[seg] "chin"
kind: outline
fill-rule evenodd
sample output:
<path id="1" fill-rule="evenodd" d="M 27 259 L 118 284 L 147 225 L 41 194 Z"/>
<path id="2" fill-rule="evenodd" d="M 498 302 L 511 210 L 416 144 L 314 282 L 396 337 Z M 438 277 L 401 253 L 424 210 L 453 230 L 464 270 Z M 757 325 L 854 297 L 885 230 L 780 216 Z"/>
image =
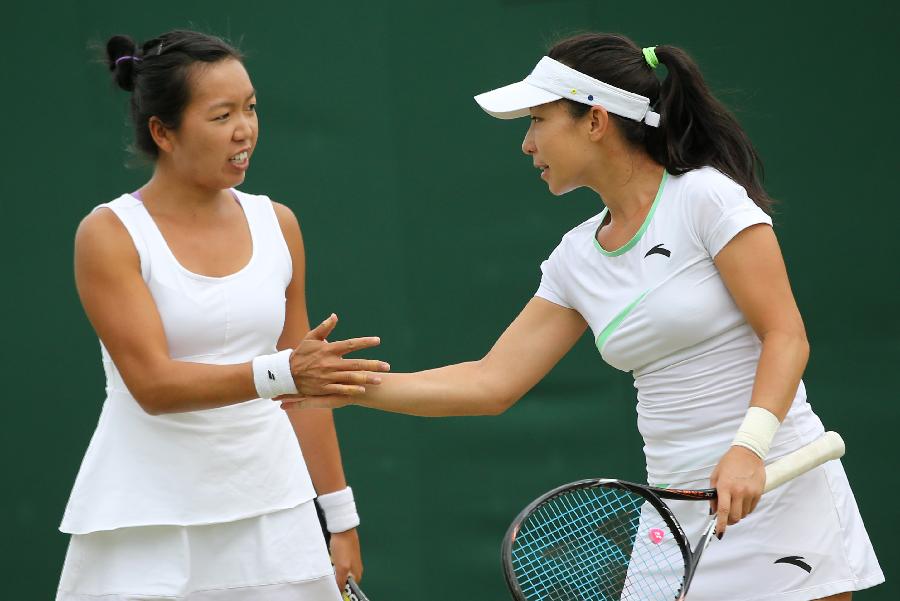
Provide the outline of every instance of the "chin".
<path id="1" fill-rule="evenodd" d="M 246 173 L 242 173 L 238 175 L 231 175 L 230 177 L 224 178 L 221 182 L 221 189 L 228 189 L 236 187 L 240 185 L 245 181 L 246 177 Z"/>
<path id="2" fill-rule="evenodd" d="M 581 186 L 564 186 L 562 187 L 549 184 L 547 189 L 555 196 L 561 196 L 576 189 Z"/>

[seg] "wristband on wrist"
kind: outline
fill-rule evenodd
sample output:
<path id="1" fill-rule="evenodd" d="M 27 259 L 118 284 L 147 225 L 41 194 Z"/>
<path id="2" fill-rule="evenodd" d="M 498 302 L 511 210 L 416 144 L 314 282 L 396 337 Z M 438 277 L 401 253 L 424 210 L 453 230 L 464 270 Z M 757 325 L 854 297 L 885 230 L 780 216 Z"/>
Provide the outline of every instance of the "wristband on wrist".
<path id="1" fill-rule="evenodd" d="M 337 533 L 346 531 L 356 527 L 361 523 L 357 512 L 352 490 L 349 486 L 341 490 L 317 496 L 317 502 L 324 515 L 327 529 L 330 533 Z"/>
<path id="2" fill-rule="evenodd" d="M 741 425 L 733 441 L 731 446 L 741 446 L 748 449 L 765 461 L 773 438 L 780 425 L 778 418 L 772 413 L 766 409 L 754 406 L 749 408 Z"/>
<path id="3" fill-rule="evenodd" d="M 290 368 L 290 357 L 293 352 L 290 348 L 270 355 L 262 355 L 253 359 L 252 368 L 255 386 L 259 398 L 269 399 L 286 394 L 294 394 L 298 393 Z"/>

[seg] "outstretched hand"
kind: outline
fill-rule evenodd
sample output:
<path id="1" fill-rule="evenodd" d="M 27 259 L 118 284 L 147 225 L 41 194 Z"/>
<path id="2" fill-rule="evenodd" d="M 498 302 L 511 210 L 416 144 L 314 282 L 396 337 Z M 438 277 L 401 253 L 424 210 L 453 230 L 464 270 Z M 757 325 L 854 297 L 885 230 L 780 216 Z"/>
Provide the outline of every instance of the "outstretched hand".
<path id="1" fill-rule="evenodd" d="M 352 352 L 375 347 L 380 344 L 380 337 L 366 337 L 330 342 L 326 340 L 337 325 L 338 317 L 332 313 L 327 319 L 309 332 L 294 350 L 290 358 L 291 372 L 300 397 L 313 397 L 334 395 L 343 396 L 364 393 L 367 385 L 378 385 L 382 380 L 376 373 L 390 371 L 390 365 L 384 361 L 360 359 L 343 359 L 344 355 Z"/>

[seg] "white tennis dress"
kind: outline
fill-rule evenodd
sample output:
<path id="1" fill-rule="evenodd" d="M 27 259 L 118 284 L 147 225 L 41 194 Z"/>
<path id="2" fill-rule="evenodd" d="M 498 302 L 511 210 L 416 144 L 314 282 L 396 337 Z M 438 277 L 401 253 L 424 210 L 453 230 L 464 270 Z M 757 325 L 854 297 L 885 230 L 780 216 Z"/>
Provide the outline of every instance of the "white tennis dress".
<path id="1" fill-rule="evenodd" d="M 229 601 L 336 600 L 340 598 L 312 500 L 316 495 L 291 424 L 277 403 L 262 398 L 214 409 L 153 416 L 143 411 L 128 390 L 108 352 L 101 346 L 108 393 L 96 429 L 84 458 L 59 529 L 72 535 L 57 595 L 57 601 L 99 601 L 152 600 Z M 242 364 L 259 355 L 273 353 L 285 320 L 285 291 L 292 278 L 291 257 L 269 198 L 232 191 L 242 208 L 252 237 L 253 255 L 245 267 L 226 277 L 209 277 L 191 272 L 179 264 L 142 202 L 131 194 L 99 206 L 111 209 L 129 232 L 140 258 L 141 271 L 161 316 L 171 358 L 180 361 L 213 364 Z"/>
<path id="2" fill-rule="evenodd" d="M 615 368 L 633 373 L 637 395 L 638 426 L 644 440 L 648 482 L 659 486 L 708 487 L 711 472 L 732 441 L 750 401 L 761 344 L 730 295 L 712 259 L 741 230 L 760 223 L 771 227 L 771 220 L 748 196 L 742 187 L 709 166 L 678 176 L 664 175 L 656 197 L 641 228 L 626 245 L 609 252 L 595 240 L 607 210 L 569 231 L 542 266 L 542 278 L 536 296 L 578 311 L 590 325 L 602 358 Z M 763 497 L 755 511 L 708 548 L 689 594 L 690 601 L 755 600 L 803 601 L 875 585 L 884 580 L 840 462 L 833 461 Z M 772 444 L 768 462 L 815 440 L 825 429 L 810 407 L 801 381 L 789 411 Z M 670 503 L 692 541 L 708 520 L 708 505 L 694 502 Z"/>

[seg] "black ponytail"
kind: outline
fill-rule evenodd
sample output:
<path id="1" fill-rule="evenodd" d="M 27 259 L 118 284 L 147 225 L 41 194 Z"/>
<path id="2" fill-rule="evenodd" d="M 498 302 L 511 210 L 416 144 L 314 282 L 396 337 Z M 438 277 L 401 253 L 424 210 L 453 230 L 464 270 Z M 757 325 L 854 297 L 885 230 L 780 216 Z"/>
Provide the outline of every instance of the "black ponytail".
<path id="1" fill-rule="evenodd" d="M 130 37 L 122 35 L 113 36 L 106 42 L 106 62 L 118 87 L 131 93 L 130 109 L 135 135 L 133 149 L 152 159 L 158 158 L 159 150 L 150 133 L 149 123 L 150 117 L 156 117 L 169 128 L 176 129 L 180 124 L 183 112 L 190 99 L 189 69 L 197 63 L 213 63 L 228 59 L 244 60 L 239 51 L 218 37 L 189 30 L 173 30 L 143 43 L 140 48 Z"/>
<path id="2" fill-rule="evenodd" d="M 611 115 L 627 141 L 643 148 L 673 176 L 706 166 L 714 167 L 745 188 L 749 197 L 766 212 L 770 214 L 773 201 L 762 186 L 763 166 L 760 158 L 740 124 L 724 105 L 712 95 L 694 61 L 682 50 L 674 46 L 662 45 L 655 48 L 656 58 L 667 68 L 667 77 L 661 83 L 645 58 L 641 48 L 625 36 L 614 34 L 583 34 L 559 42 L 547 53 L 550 57 L 594 78 L 617 87 L 649 98 L 653 110 L 661 115 L 660 127 L 655 128 L 627 118 Z M 586 105 L 566 100 L 572 114 L 579 117 L 590 109 Z"/>

